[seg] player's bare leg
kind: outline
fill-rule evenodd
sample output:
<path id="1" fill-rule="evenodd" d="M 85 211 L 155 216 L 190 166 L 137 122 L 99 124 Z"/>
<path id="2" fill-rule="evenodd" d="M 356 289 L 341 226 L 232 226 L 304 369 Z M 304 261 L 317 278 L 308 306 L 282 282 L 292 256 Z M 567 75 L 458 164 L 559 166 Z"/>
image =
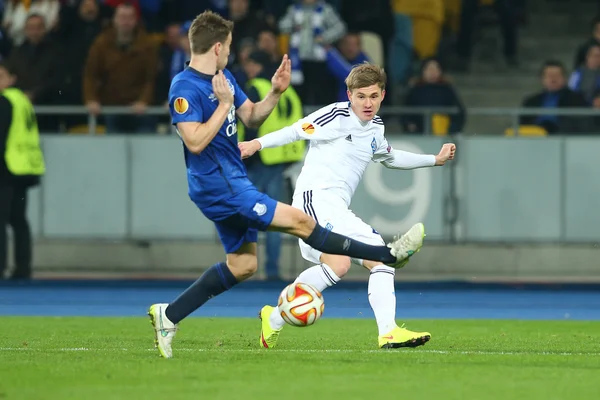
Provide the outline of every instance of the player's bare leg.
<path id="1" fill-rule="evenodd" d="M 253 276 L 256 272 L 258 268 L 257 249 L 257 243 L 244 243 L 237 252 L 226 255 L 226 263 L 231 272 L 236 278 L 239 283 Z"/>
<path id="2" fill-rule="evenodd" d="M 218 263 L 210 268 L 175 300 L 169 304 L 164 303 L 152 305 L 148 312 L 150 319 L 155 331 L 155 345 L 163 358 L 172 358 L 172 341 L 176 334 L 179 322 L 185 318 L 212 298 L 228 290 L 238 283 L 251 277 L 257 271 L 257 243 L 243 243 L 237 251 L 227 255 L 226 262 Z"/>

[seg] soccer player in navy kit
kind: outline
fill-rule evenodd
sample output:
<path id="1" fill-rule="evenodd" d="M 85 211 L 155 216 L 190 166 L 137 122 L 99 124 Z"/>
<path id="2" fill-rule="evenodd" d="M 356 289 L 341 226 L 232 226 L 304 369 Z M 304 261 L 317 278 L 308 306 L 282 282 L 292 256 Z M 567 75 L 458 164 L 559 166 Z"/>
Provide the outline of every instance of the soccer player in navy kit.
<path id="1" fill-rule="evenodd" d="M 226 68 L 232 36 L 233 23 L 212 12 L 201 13 L 193 22 L 188 33 L 193 55 L 188 67 L 172 80 L 169 96 L 171 116 L 183 143 L 190 198 L 207 218 L 213 221 L 226 252 L 226 260 L 211 267 L 172 303 L 153 304 L 148 311 L 155 333 L 155 343 L 162 357 L 172 358 L 171 344 L 176 332 L 178 323 L 210 299 L 253 275 L 257 268 L 257 231 L 271 229 L 294 235 L 324 253 L 344 255 L 361 259 L 376 260 L 397 268 L 404 266 L 408 259 L 421 248 L 423 241 L 422 229 L 417 233 L 409 231 L 386 246 L 368 245 L 333 232 L 317 224 L 314 219 L 300 210 L 276 201 L 257 191 L 247 176 L 237 141 L 237 117 L 248 127 L 258 127 L 264 122 L 278 102 L 280 95 L 289 85 L 291 77 L 291 63 L 286 55 L 272 78 L 272 90 L 260 103 L 251 102 L 237 84 L 231 73 Z"/>

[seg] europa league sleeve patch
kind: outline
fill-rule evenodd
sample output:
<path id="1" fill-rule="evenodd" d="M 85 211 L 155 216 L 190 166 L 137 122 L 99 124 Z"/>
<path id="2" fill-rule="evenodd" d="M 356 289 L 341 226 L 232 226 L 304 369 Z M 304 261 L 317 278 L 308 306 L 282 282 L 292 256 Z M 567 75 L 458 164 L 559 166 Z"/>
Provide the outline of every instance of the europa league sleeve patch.
<path id="1" fill-rule="evenodd" d="M 187 112 L 189 108 L 189 104 L 187 100 L 183 97 L 179 97 L 175 99 L 174 104 L 174 108 L 175 112 L 179 114 L 183 114 Z"/>
<path id="2" fill-rule="evenodd" d="M 313 124 L 309 123 L 303 123 L 301 127 L 302 130 L 307 134 L 313 134 L 315 131 Z"/>

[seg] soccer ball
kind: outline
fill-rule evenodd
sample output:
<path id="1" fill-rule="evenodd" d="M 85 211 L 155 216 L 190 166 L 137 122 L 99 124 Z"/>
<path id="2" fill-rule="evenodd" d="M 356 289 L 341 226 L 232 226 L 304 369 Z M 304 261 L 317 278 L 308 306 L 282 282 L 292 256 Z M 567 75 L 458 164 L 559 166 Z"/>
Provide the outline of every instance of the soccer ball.
<path id="1" fill-rule="evenodd" d="M 292 283 L 285 288 L 280 294 L 278 304 L 278 308 L 281 316 L 285 322 L 291 325 L 299 327 L 303 327 L 312 325 L 322 316 L 324 309 L 324 300 L 321 292 L 309 284 L 301 283 Z"/>

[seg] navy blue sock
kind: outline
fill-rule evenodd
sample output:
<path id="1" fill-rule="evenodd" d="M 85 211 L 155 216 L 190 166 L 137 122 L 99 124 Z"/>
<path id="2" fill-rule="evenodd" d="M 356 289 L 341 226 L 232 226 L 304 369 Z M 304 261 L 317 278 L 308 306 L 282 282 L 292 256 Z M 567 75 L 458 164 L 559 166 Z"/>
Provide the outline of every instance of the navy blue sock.
<path id="1" fill-rule="evenodd" d="M 178 323 L 204 304 L 211 298 L 216 296 L 232 288 L 238 282 L 227 266 L 225 262 L 221 262 L 212 266 L 202 274 L 200 278 L 196 281 L 172 302 L 168 306 L 165 311 L 167 318 L 176 325 Z"/>
<path id="2" fill-rule="evenodd" d="M 369 245 L 349 238 L 345 236 L 335 233 L 317 224 L 310 236 L 304 242 L 310 246 L 324 253 L 349 256 L 355 258 L 377 261 L 387 264 L 395 262 L 396 258 L 390 253 L 390 248 L 384 245 L 378 246 Z"/>

